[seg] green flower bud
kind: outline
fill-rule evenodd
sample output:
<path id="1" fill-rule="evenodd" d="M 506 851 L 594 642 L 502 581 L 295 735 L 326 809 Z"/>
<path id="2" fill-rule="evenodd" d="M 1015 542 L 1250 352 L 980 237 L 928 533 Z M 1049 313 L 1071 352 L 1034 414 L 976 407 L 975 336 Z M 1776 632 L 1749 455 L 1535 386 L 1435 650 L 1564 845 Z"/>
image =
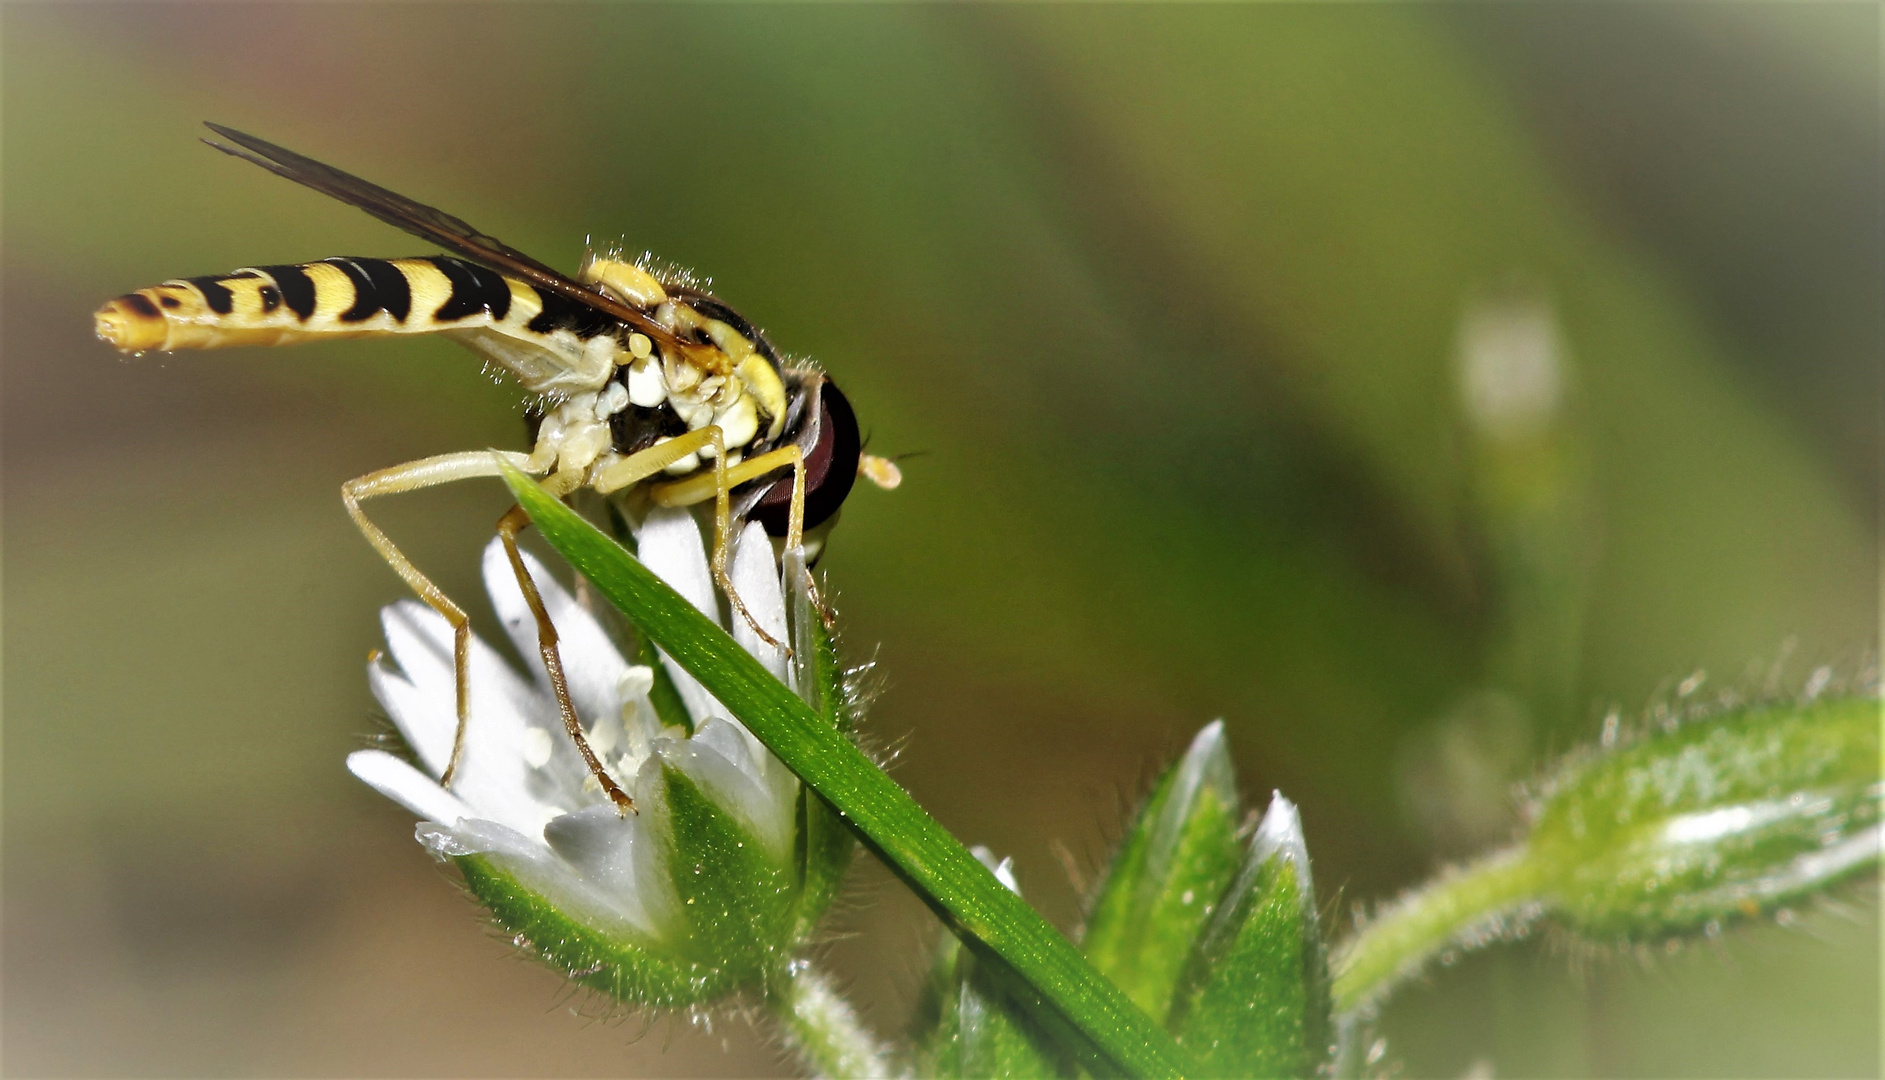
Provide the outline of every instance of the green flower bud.
<path id="1" fill-rule="evenodd" d="M 1725 922 L 1773 910 L 1876 864 L 1880 856 L 1880 702 L 1870 697 L 1822 701 L 1806 705 L 1762 705 L 1685 723 L 1617 750 L 1572 760 L 1547 782 L 1536 801 L 1525 861 L 1536 876 L 1538 894 L 1554 916 L 1589 938 L 1633 941 L 1713 929 Z"/>
<path id="2" fill-rule="evenodd" d="M 1082 948 L 1091 961 L 1153 1018 L 1166 1015 L 1174 989 L 1193 946 L 1237 872 L 1240 854 L 1237 836 L 1239 809 L 1235 779 L 1221 720 L 1200 730 L 1185 755 L 1157 784 L 1127 832 L 1088 917 Z"/>
<path id="3" fill-rule="evenodd" d="M 1728 922 L 1778 910 L 1876 866 L 1881 856 L 1880 706 L 1875 689 L 1863 696 L 1752 705 L 1668 725 L 1624 746 L 1573 756 L 1542 784 L 1532 803 L 1530 834 L 1518 844 L 1448 872 L 1381 909 L 1340 949 L 1334 995 L 1345 1014 L 1363 1016 L 1395 985 L 1445 949 L 1472 949 L 1523 933 L 1540 918 L 1551 919 L 1588 940 L 1629 944 L 1717 931 Z"/>
<path id="4" fill-rule="evenodd" d="M 1314 1077 L 1330 1059 L 1332 1030 L 1328 971 L 1299 817 L 1294 805 L 1277 793 L 1258 828 L 1240 872 L 1192 952 L 1173 999 L 1167 1028 L 1201 1059 L 1208 1076 Z"/>

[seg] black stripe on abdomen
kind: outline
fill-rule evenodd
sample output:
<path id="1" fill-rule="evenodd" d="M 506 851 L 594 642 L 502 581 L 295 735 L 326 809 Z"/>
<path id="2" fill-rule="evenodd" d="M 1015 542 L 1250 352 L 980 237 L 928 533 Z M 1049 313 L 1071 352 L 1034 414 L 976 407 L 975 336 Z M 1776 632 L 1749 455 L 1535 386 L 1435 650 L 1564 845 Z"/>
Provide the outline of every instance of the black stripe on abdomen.
<path id="1" fill-rule="evenodd" d="M 315 287 L 312 280 L 299 265 L 275 265 L 255 268 L 273 279 L 280 292 L 283 301 L 303 322 L 311 317 L 315 309 L 316 302 Z"/>
<path id="2" fill-rule="evenodd" d="M 344 322 L 362 322 L 384 309 L 395 321 L 403 323 L 409 314 L 411 305 L 411 288 L 406 276 L 387 260 L 361 257 L 334 257 L 322 261 L 340 268 L 347 276 L 355 291 L 355 303 L 338 317 Z"/>
<path id="3" fill-rule="evenodd" d="M 366 257 L 334 257 L 322 261 L 340 268 L 347 276 L 356 293 L 354 303 L 338 317 L 343 322 L 363 321 L 384 310 L 396 321 L 403 323 L 411 311 L 411 286 L 404 274 L 386 260 Z"/>
<path id="4" fill-rule="evenodd" d="M 527 329 L 535 333 L 547 333 L 562 329 L 570 330 L 584 340 L 612 331 L 619 325 L 614 317 L 596 309 L 576 302 L 559 293 L 532 286 L 542 302 L 542 311 L 529 322 Z"/>
<path id="5" fill-rule="evenodd" d="M 322 260 L 326 264 L 335 266 L 346 275 L 354 292 L 354 302 L 337 317 L 344 322 L 357 322 L 362 321 L 378 313 L 382 306 L 378 292 L 374 284 L 357 260 L 341 257 Z"/>
<path id="6" fill-rule="evenodd" d="M 131 293 L 120 298 L 120 302 L 130 307 L 141 316 L 152 319 L 161 317 L 161 312 L 157 305 L 144 295 L 140 293 Z"/>
<path id="7" fill-rule="evenodd" d="M 356 258 L 348 260 L 368 278 L 376 295 L 378 306 L 389 314 L 396 321 L 403 323 L 409 315 L 411 306 L 411 291 L 409 281 L 401 271 L 387 260 L 371 258 Z"/>
<path id="8" fill-rule="evenodd" d="M 185 280 L 202 294 L 209 308 L 217 314 L 228 315 L 233 311 L 233 292 L 221 283 L 221 279 L 214 277 L 198 277 Z"/>
<path id="9" fill-rule="evenodd" d="M 506 279 L 495 272 L 463 260 L 440 256 L 428 259 L 448 278 L 452 288 L 451 296 L 432 315 L 438 321 L 456 321 L 481 313 L 488 313 L 494 319 L 501 320 L 507 315 L 511 301 L 510 287 Z"/>

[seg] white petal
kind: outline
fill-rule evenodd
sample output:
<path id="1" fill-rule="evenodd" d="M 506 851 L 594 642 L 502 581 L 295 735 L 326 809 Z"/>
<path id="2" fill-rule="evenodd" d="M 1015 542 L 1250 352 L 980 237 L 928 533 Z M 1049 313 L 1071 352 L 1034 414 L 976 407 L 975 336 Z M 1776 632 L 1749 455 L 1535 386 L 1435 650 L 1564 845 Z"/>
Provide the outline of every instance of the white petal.
<path id="1" fill-rule="evenodd" d="M 806 566 L 804 548 L 787 550 L 781 560 L 782 580 L 787 586 L 794 635 L 793 646 L 795 653 L 789 672 L 788 685 L 798 694 L 809 701 L 811 683 L 809 673 L 815 648 L 812 635 L 812 619 L 820 616 L 815 610 L 808 586 L 811 577 Z"/>
<path id="2" fill-rule="evenodd" d="M 498 854 L 533 860 L 547 858 L 550 854 L 546 845 L 503 824 L 488 819 L 472 817 L 462 821 L 452 830 L 460 845 L 469 853 Z"/>
<path id="3" fill-rule="evenodd" d="M 641 814 L 620 815 L 612 805 L 597 805 L 553 820 L 544 829 L 545 842 L 586 882 L 595 888 L 621 915 L 651 934 L 670 920 L 674 907 L 671 884 L 663 874 L 647 872 L 655 868 L 639 849 L 656 845 Z"/>
<path id="4" fill-rule="evenodd" d="M 786 621 L 783 591 L 770 537 L 758 522 L 749 524 L 738 539 L 729 573 L 735 589 L 754 621 L 776 641 L 786 641 Z M 786 678 L 787 659 L 782 649 L 765 643 L 745 620 L 734 613 L 730 619 L 731 633 L 735 641 L 783 683 Z"/>
<path id="5" fill-rule="evenodd" d="M 527 761 L 531 728 L 548 728 L 557 744 L 567 743 L 552 703 L 525 681 L 482 641 L 473 638 L 469 655 L 470 715 L 463 758 L 453 781 L 453 793 L 482 817 L 501 822 L 528 835 L 536 835 L 548 819 L 576 807 L 578 790 L 564 781 L 579 768 L 573 749 L 558 754 L 543 771 L 531 769 Z M 402 670 L 403 679 L 382 670 L 370 676 L 375 692 L 431 770 L 442 774 L 456 731 L 456 691 L 451 656 L 451 630 L 443 617 L 417 602 L 405 601 L 382 610 L 382 619 L 390 651 Z"/>
<path id="6" fill-rule="evenodd" d="M 572 701 L 584 720 L 592 723 L 597 717 L 617 715 L 621 704 L 616 691 L 629 666 L 602 628 L 531 554 L 525 552 L 522 557 L 557 631 L 559 653 Z M 483 560 L 484 582 L 505 630 L 541 687 L 547 687 L 547 677 L 541 661 L 537 624 L 519 586 L 502 542 L 495 539 L 485 550 Z"/>
<path id="7" fill-rule="evenodd" d="M 638 559 L 715 623 L 719 623 L 718 608 L 710 567 L 700 531 L 690 513 L 680 508 L 657 508 L 649 513 L 637 535 Z M 661 658 L 691 716 L 698 722 L 710 716 L 724 716 L 728 713 L 695 679 L 663 652 Z"/>
<path id="8" fill-rule="evenodd" d="M 718 607 L 708 560 L 700 530 L 691 514 L 683 508 L 656 508 L 649 513 L 637 535 L 638 559 L 712 620 L 718 622 Z"/>
<path id="9" fill-rule="evenodd" d="M 1010 891 L 1018 895 L 1020 891 L 1014 874 L 1012 857 L 1006 857 L 997 861 L 991 849 L 981 845 L 972 845 L 970 849 L 971 854 L 994 874 L 998 881 Z"/>
<path id="10" fill-rule="evenodd" d="M 453 633 L 445 618 L 417 601 L 407 600 L 382 608 L 382 625 L 392 659 L 411 684 L 428 698 L 448 703 L 448 727 L 455 733 L 456 686 L 453 659 Z M 505 717 L 531 716 L 541 712 L 542 695 L 477 637 L 472 638 L 469 660 L 472 695 L 502 709 Z"/>
<path id="11" fill-rule="evenodd" d="M 428 769 L 436 776 L 444 769 L 456 728 L 454 687 L 449 630 L 443 643 L 435 640 L 422 613 L 429 610 L 409 601 L 383 607 L 380 617 L 391 660 L 368 664 L 369 682 L 375 695 Z"/>
<path id="12" fill-rule="evenodd" d="M 453 838 L 462 848 L 482 853 L 496 866 L 515 877 L 524 887 L 541 896 L 561 913 L 611 936 L 646 935 L 650 929 L 639 920 L 632 897 L 626 904 L 590 880 L 541 841 L 530 839 L 501 824 L 479 819 L 466 819 L 453 832 Z M 612 816 L 613 808 L 601 808 Z"/>
<path id="13" fill-rule="evenodd" d="M 405 761 L 385 751 L 364 750 L 349 754 L 346 765 L 354 775 L 381 793 L 424 819 L 451 826 L 455 825 L 471 813 L 462 801 Z"/>
<path id="14" fill-rule="evenodd" d="M 448 699 L 442 703 L 437 697 L 427 695 L 385 661 L 376 661 L 368 664 L 369 685 L 375 697 L 391 718 L 406 741 L 414 750 L 428 771 L 434 776 L 441 775 L 450 753 L 455 730 L 455 705 Z"/>

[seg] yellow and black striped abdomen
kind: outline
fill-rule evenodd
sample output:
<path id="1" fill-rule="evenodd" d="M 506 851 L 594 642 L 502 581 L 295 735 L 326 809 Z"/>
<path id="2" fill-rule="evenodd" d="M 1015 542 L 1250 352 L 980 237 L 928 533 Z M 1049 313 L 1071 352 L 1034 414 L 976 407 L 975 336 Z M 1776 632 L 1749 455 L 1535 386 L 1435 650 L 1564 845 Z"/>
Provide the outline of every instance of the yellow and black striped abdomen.
<path id="1" fill-rule="evenodd" d="M 103 340 L 126 352 L 254 345 L 272 345 L 361 336 L 488 329 L 512 338 L 544 338 L 565 330 L 581 341 L 616 328 L 615 319 L 463 259 L 440 256 L 407 259 L 333 258 L 314 263 L 247 268 L 225 276 L 173 280 L 111 300 L 95 313 L 96 333 Z"/>

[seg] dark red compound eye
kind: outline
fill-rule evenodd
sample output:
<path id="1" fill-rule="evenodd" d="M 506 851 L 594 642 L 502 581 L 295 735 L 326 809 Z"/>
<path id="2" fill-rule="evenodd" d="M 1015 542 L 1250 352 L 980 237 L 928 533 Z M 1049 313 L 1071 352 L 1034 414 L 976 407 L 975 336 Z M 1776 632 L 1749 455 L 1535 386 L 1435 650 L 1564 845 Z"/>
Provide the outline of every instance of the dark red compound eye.
<path id="1" fill-rule="evenodd" d="M 860 432 L 854 412 L 843 394 L 827 379 L 820 388 L 820 410 L 817 442 L 806 456 L 804 528 L 809 531 L 831 518 L 840 508 L 856 480 L 861 451 Z M 794 475 L 788 472 L 768 490 L 749 513 L 751 519 L 760 521 L 770 535 L 781 538 L 787 534 Z"/>

